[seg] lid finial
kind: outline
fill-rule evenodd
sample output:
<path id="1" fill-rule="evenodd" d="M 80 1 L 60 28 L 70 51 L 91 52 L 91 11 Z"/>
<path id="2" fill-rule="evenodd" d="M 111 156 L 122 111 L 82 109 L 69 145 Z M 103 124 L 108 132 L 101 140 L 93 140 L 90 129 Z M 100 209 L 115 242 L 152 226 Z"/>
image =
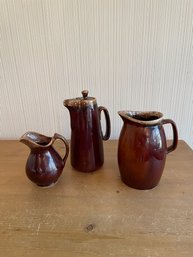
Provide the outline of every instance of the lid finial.
<path id="1" fill-rule="evenodd" d="M 81 92 L 84 99 L 85 98 L 88 96 L 88 90 L 84 90 Z"/>

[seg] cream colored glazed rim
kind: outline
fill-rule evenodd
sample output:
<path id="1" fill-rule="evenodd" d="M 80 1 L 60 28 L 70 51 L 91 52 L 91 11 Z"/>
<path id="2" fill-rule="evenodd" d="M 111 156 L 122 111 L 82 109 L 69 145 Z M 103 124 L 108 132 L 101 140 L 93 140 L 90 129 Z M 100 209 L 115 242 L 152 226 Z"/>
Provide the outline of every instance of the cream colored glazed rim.
<path id="1" fill-rule="evenodd" d="M 79 98 L 71 99 L 67 99 L 63 101 L 64 106 L 69 107 L 67 106 L 74 107 L 82 107 L 91 105 L 91 106 L 96 104 L 96 99 L 94 98 L 88 97 L 87 99 Z"/>
<path id="2" fill-rule="evenodd" d="M 123 117 L 135 123 L 137 123 L 143 125 L 155 125 L 161 123 L 161 122 L 163 119 L 163 114 L 161 112 L 153 111 L 144 111 L 146 112 L 140 111 L 119 111 L 118 114 Z M 136 115 L 147 117 L 153 116 L 158 117 L 152 120 L 142 120 L 132 117 Z"/>
<path id="3" fill-rule="evenodd" d="M 64 100 L 63 104 L 65 105 L 63 106 L 70 107 L 78 107 L 78 108 L 87 106 L 91 106 L 96 105 L 96 98 L 88 96 L 89 91 L 88 90 L 84 90 L 80 93 L 82 93 L 82 97 L 72 98 L 74 99 L 68 99 Z"/>

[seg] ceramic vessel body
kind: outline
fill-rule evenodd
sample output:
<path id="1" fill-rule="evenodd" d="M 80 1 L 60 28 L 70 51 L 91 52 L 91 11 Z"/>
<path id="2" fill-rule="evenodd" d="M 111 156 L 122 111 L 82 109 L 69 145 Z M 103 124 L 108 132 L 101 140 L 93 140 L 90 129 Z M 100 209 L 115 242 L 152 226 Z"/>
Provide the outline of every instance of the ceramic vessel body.
<path id="1" fill-rule="evenodd" d="M 120 135 L 118 147 L 118 163 L 121 176 L 124 183 L 133 188 L 140 189 L 150 189 L 156 186 L 159 182 L 161 178 L 164 168 L 167 154 L 171 149 L 167 147 L 166 137 L 163 126 L 162 120 L 158 114 L 158 118 L 154 117 L 154 122 L 151 122 L 149 117 L 149 123 L 145 121 L 141 123 L 139 122 L 135 122 L 135 118 L 131 119 L 126 117 L 127 113 L 126 111 L 122 117 L 124 122 Z M 177 130 L 175 126 L 174 137 L 175 141 L 172 146 L 172 151 L 176 148 L 177 144 Z M 122 115 L 121 111 L 119 114 Z"/>
<path id="2" fill-rule="evenodd" d="M 71 163 L 74 168 L 81 171 L 87 171 L 85 172 L 93 171 L 97 169 L 103 165 L 104 160 L 103 145 L 100 127 L 98 111 L 97 110 L 97 105 L 96 105 L 81 108 L 77 113 L 76 109 L 71 108 Z"/>
<path id="3" fill-rule="evenodd" d="M 62 172 L 64 167 L 64 162 L 60 156 L 55 150 L 53 147 L 49 147 L 46 149 L 41 149 L 43 148 L 37 149 L 32 149 L 26 163 L 26 173 L 28 178 L 35 183 L 40 186 L 49 186 L 56 183 Z"/>
<path id="4" fill-rule="evenodd" d="M 71 164 L 76 170 L 84 172 L 89 172 L 94 171 L 101 167 L 104 163 L 103 140 L 107 140 L 110 135 L 110 120 L 108 112 L 105 107 L 98 107 L 95 98 L 89 97 L 83 92 L 83 98 L 68 99 L 64 101 L 64 104 L 68 109 L 70 113 L 71 129 L 71 145 L 70 149 L 71 155 Z M 103 137 L 100 120 L 101 115 L 101 111 L 105 111 L 104 112 L 106 120 L 106 133 Z"/>
<path id="5" fill-rule="evenodd" d="M 20 141 L 26 144 L 30 149 L 30 153 L 26 163 L 26 168 L 25 168 L 27 176 L 30 180 L 39 186 L 45 187 L 50 186 L 55 184 L 62 173 L 68 154 L 69 150 L 68 143 L 65 138 L 58 134 L 55 134 L 53 138 L 42 135 L 35 132 L 28 132 L 23 135 Z M 53 144 L 56 139 L 60 139 L 64 142 L 65 146 L 65 156 L 62 158 L 54 148 Z"/>

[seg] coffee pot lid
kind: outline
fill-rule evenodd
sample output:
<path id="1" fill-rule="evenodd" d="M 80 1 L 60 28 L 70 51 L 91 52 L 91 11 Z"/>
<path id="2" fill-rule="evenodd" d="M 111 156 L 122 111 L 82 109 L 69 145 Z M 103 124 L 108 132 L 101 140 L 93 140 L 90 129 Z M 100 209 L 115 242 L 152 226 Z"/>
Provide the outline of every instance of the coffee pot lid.
<path id="1" fill-rule="evenodd" d="M 84 90 L 80 93 L 82 93 L 82 97 L 72 98 L 74 99 L 68 99 L 64 100 L 64 106 L 68 107 L 72 106 L 70 107 L 80 107 L 96 104 L 96 99 L 97 98 L 88 96 L 89 91 L 88 90 Z"/>

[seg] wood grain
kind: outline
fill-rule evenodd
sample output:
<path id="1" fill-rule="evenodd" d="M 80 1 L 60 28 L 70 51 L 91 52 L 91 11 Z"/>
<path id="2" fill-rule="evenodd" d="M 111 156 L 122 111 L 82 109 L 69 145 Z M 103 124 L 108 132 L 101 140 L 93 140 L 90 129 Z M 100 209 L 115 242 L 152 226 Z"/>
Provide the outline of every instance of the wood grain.
<path id="1" fill-rule="evenodd" d="M 137 257 L 157 257 L 169 256 L 182 257 L 186 256 L 191 257 L 193 252 L 193 151 L 181 140 L 175 152 L 168 155 L 165 169 L 160 184 L 154 189 L 142 191 L 129 188 L 120 179 L 117 162 L 117 141 L 105 142 L 105 162 L 103 168 L 93 173 L 86 174 L 73 170 L 69 163 L 69 159 L 58 184 L 51 188 L 43 189 L 31 183 L 27 178 L 24 171 L 25 164 L 29 151 L 27 147 L 16 141 L 0 141 L 0 256 L 12 257 L 35 256 L 65 256 L 76 257 L 81 256 L 90 257 L 101 256 L 124 257 L 128 256 Z M 62 146 L 58 143 L 55 147 L 60 151 Z"/>

